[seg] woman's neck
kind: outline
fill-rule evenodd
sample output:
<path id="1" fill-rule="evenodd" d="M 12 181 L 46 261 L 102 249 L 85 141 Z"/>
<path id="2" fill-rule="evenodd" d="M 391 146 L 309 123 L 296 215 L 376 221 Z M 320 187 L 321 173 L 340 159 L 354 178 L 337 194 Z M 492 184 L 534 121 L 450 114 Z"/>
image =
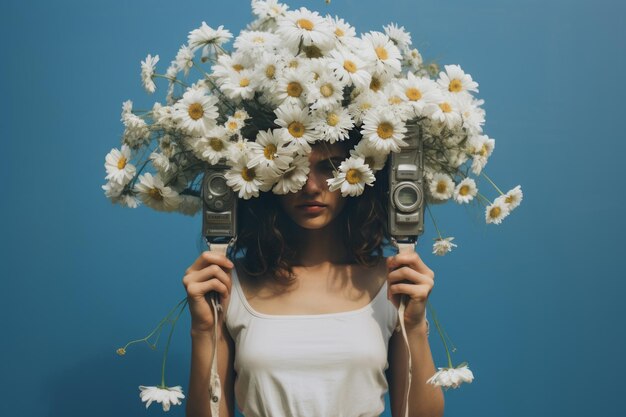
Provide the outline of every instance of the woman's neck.
<path id="1" fill-rule="evenodd" d="M 298 228 L 296 237 L 298 257 L 297 262 L 299 266 L 309 267 L 318 266 L 327 266 L 331 264 L 345 264 L 349 263 L 346 249 L 342 238 L 334 222 L 321 229 L 310 229 Z"/>

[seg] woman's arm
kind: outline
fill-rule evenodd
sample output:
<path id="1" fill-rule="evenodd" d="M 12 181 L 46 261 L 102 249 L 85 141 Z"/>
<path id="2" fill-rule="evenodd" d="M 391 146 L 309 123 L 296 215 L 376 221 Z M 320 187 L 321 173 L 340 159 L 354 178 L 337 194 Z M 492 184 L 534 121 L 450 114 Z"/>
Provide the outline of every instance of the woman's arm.
<path id="1" fill-rule="evenodd" d="M 210 381 L 213 347 L 213 332 L 197 331 L 191 329 L 192 346 L 190 380 L 186 405 L 186 417 L 212 417 L 210 409 Z M 219 417 L 234 417 L 234 343 L 222 321 L 218 336 L 217 368 L 222 388 Z"/>
<path id="2" fill-rule="evenodd" d="M 426 382 L 436 371 L 428 340 L 426 322 L 412 328 L 407 328 L 408 341 L 411 350 L 412 376 L 409 398 L 408 417 L 442 417 L 444 412 L 444 397 L 442 389 Z M 387 373 L 389 388 L 391 411 L 393 417 L 404 417 L 405 408 L 404 401 L 406 394 L 408 379 L 408 354 L 405 341 L 401 332 L 394 332 L 390 339 L 388 355 L 389 367 Z"/>

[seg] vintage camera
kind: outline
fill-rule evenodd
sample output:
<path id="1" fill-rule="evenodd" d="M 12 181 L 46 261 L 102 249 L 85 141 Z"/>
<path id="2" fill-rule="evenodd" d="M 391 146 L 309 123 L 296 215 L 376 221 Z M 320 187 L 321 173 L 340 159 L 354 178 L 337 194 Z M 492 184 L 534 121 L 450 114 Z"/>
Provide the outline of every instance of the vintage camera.
<path id="1" fill-rule="evenodd" d="M 407 133 L 404 139 L 408 146 L 401 148 L 400 152 L 391 152 L 389 166 L 389 223 L 390 234 L 400 243 L 415 243 L 418 236 L 424 232 L 424 223 L 423 219 L 425 198 L 424 190 L 423 145 L 420 126 L 416 124 L 409 124 Z"/>
<path id="2" fill-rule="evenodd" d="M 202 224 L 202 234 L 208 246 L 213 243 L 229 243 L 237 234 L 236 219 L 237 197 L 233 190 L 227 185 L 225 173 L 229 167 L 226 165 L 219 164 L 211 166 L 205 171 L 201 188 L 201 194 L 203 203 Z"/>

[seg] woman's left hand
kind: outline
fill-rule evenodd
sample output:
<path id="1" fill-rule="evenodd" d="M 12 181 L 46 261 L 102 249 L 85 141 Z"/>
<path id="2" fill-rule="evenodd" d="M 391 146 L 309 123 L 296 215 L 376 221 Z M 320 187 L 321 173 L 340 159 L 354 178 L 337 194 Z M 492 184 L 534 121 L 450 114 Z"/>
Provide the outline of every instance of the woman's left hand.
<path id="1" fill-rule="evenodd" d="M 406 294 L 408 298 L 406 304 L 404 315 L 405 328 L 416 328 L 422 325 L 425 321 L 426 307 L 426 303 L 434 284 L 434 272 L 425 264 L 417 253 L 413 250 L 408 250 L 387 258 L 388 284 L 388 298 L 391 294 L 391 302 L 399 309 L 402 294 Z"/>

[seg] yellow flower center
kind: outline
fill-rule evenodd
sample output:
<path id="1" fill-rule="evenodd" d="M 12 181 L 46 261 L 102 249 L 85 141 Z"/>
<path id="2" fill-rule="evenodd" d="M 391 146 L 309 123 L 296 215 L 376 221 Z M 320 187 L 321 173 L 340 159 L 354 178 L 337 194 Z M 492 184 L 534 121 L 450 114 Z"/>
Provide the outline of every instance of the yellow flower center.
<path id="1" fill-rule="evenodd" d="M 241 78 L 239 83 L 240 87 L 245 87 L 249 86 L 250 82 L 250 80 L 249 79 L 244 77 L 245 78 Z"/>
<path id="2" fill-rule="evenodd" d="M 388 102 L 393 105 L 395 105 L 399 104 L 403 102 L 402 98 L 398 96 L 391 96 L 390 98 L 389 96 Z"/>
<path id="3" fill-rule="evenodd" d="M 269 65 L 266 67 L 265 74 L 269 79 L 273 79 L 275 75 L 276 69 L 274 65 Z"/>
<path id="4" fill-rule="evenodd" d="M 382 86 L 382 83 L 380 79 L 376 77 L 372 77 L 369 88 L 375 92 L 379 91 Z"/>
<path id="5" fill-rule="evenodd" d="M 123 348 L 118 348 L 116 351 L 116 353 L 121 356 L 122 356 L 126 354 L 126 350 Z"/>
<path id="6" fill-rule="evenodd" d="M 459 190 L 459 194 L 463 196 L 465 196 L 469 194 L 470 188 L 468 185 L 462 185 Z"/>
<path id="7" fill-rule="evenodd" d="M 215 151 L 220 151 L 223 149 L 224 145 L 222 141 L 220 139 L 216 138 L 210 138 L 209 143 L 210 147 Z"/>
<path id="8" fill-rule="evenodd" d="M 194 120 L 198 120 L 199 119 L 203 116 L 204 112 L 204 110 L 201 104 L 199 103 L 192 103 L 188 108 L 188 113 L 190 117 Z"/>
<path id="9" fill-rule="evenodd" d="M 408 88 L 405 93 L 408 99 L 412 101 L 418 101 L 422 96 L 421 92 L 419 89 L 415 88 Z"/>
<path id="10" fill-rule="evenodd" d="M 270 143 L 264 147 L 264 155 L 266 159 L 273 160 L 275 156 L 276 150 L 277 152 L 277 147 L 273 144 Z"/>
<path id="11" fill-rule="evenodd" d="M 304 125 L 297 121 L 296 121 L 289 123 L 288 130 L 292 137 L 299 138 L 303 136 L 304 134 Z"/>
<path id="12" fill-rule="evenodd" d="M 300 97 L 303 91 L 303 89 L 300 83 L 296 82 L 289 82 L 287 86 L 287 94 L 292 97 Z"/>
<path id="13" fill-rule="evenodd" d="M 153 199 L 158 201 L 162 201 L 163 199 L 163 197 L 159 189 L 157 188 L 152 188 L 148 191 L 148 195 Z"/>
<path id="14" fill-rule="evenodd" d="M 263 44 L 265 41 L 265 39 L 261 36 L 257 36 L 253 38 L 253 42 L 259 44 Z"/>
<path id="15" fill-rule="evenodd" d="M 500 216 L 501 212 L 501 208 L 497 206 L 495 206 L 490 210 L 489 215 L 492 219 L 498 218 Z"/>
<path id="16" fill-rule="evenodd" d="M 322 85 L 320 89 L 321 94 L 325 97 L 329 97 L 333 95 L 334 91 L 332 84 L 328 83 L 323 85 Z"/>
<path id="17" fill-rule="evenodd" d="M 239 72 L 243 70 L 245 68 L 240 64 L 235 64 L 233 65 L 232 66 L 233 70 L 236 70 L 234 71 Z"/>
<path id="18" fill-rule="evenodd" d="M 441 181 L 437 183 L 436 191 L 439 193 L 445 193 L 447 189 L 447 185 L 445 182 Z"/>
<path id="19" fill-rule="evenodd" d="M 364 102 L 359 106 L 360 110 L 365 111 L 371 108 L 372 107 L 371 103 L 367 102 Z"/>
<path id="20" fill-rule="evenodd" d="M 378 136 L 383 139 L 387 139 L 391 137 L 392 136 L 394 131 L 393 127 L 390 123 L 386 122 L 385 122 L 378 124 L 377 132 Z"/>
<path id="21" fill-rule="evenodd" d="M 353 184 L 359 183 L 361 180 L 361 174 L 359 170 L 352 168 L 347 171 L 347 172 L 345 177 L 348 183 Z"/>
<path id="22" fill-rule="evenodd" d="M 231 130 L 236 130 L 238 127 L 238 125 L 236 121 L 230 121 L 228 124 L 228 128 Z"/>
<path id="23" fill-rule="evenodd" d="M 487 146 L 484 144 L 483 144 L 479 152 L 480 155 L 482 156 L 486 156 L 488 152 Z"/>
<path id="24" fill-rule="evenodd" d="M 328 113 L 326 120 L 328 125 L 333 127 L 337 125 L 340 120 L 339 116 L 338 115 L 334 113 L 330 113 L 329 115 Z"/>
<path id="25" fill-rule="evenodd" d="M 118 160 L 117 167 L 119 169 L 123 169 L 126 165 L 127 161 L 125 157 L 123 156 Z"/>
<path id="26" fill-rule="evenodd" d="M 444 103 L 440 103 L 439 106 L 442 111 L 446 113 L 451 112 L 452 109 L 450 104 L 446 102 L 442 102 Z"/>
<path id="27" fill-rule="evenodd" d="M 302 19 L 297 20 L 297 25 L 301 28 L 309 31 L 313 30 L 314 26 L 313 22 L 310 21 L 310 20 L 302 18 Z"/>
<path id="28" fill-rule="evenodd" d="M 337 27 L 334 32 L 337 37 L 341 37 L 345 35 L 344 31 L 341 29 Z"/>
<path id="29" fill-rule="evenodd" d="M 377 54 L 378 59 L 383 60 L 389 59 L 388 58 L 388 53 L 386 49 L 382 46 L 379 46 L 375 48 L 376 56 Z"/>
<path id="30" fill-rule="evenodd" d="M 505 202 L 508 204 L 510 204 L 514 202 L 515 198 L 511 195 L 505 198 Z"/>
<path id="31" fill-rule="evenodd" d="M 462 84 L 460 80 L 458 79 L 452 79 L 449 84 L 449 88 L 448 88 L 450 92 L 460 92 L 462 89 Z"/>
<path id="32" fill-rule="evenodd" d="M 244 167 L 241 172 L 241 174 L 242 178 L 246 181 L 253 181 L 256 176 L 254 169 Z"/>
<path id="33" fill-rule="evenodd" d="M 298 61 L 299 60 L 293 60 L 289 62 L 288 67 L 291 68 L 297 68 L 299 64 Z"/>
<path id="34" fill-rule="evenodd" d="M 348 72 L 350 73 L 354 73 L 357 71 L 357 67 L 355 63 L 349 60 L 345 60 L 343 64 L 343 68 Z"/>

